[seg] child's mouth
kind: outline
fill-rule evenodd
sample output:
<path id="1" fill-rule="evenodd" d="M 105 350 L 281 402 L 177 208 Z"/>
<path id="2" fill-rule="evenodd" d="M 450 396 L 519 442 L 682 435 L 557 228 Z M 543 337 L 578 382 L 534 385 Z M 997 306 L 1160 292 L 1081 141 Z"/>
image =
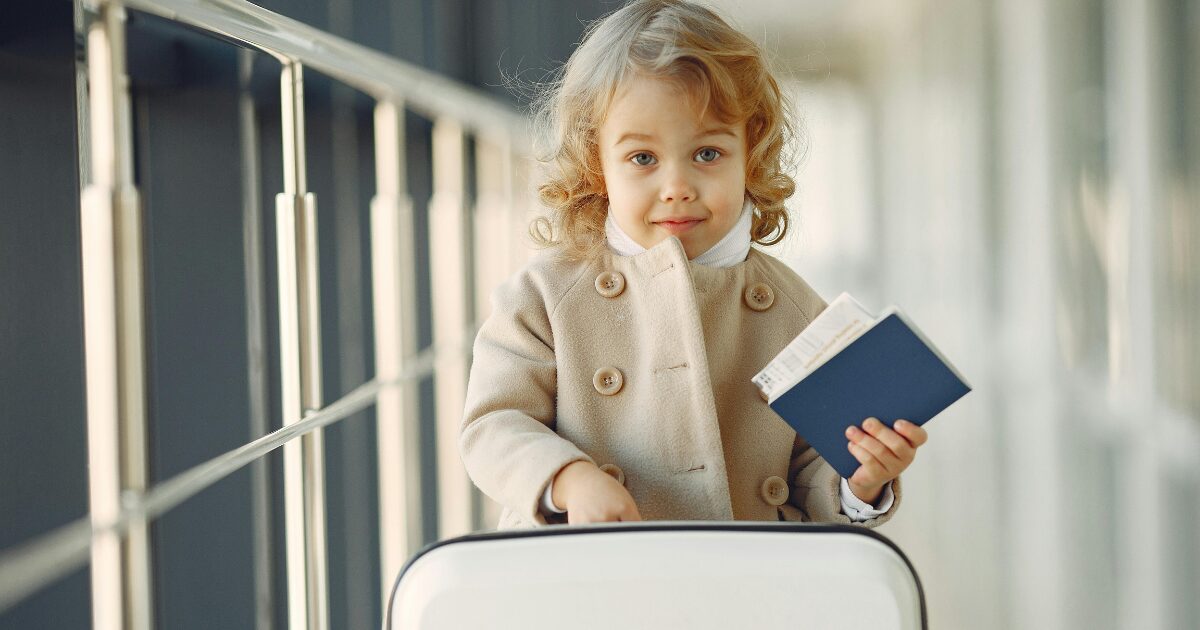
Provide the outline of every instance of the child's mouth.
<path id="1" fill-rule="evenodd" d="M 686 232 L 702 222 L 702 219 L 691 219 L 689 220 L 680 220 L 662 221 L 655 223 L 669 232 L 677 235 Z"/>

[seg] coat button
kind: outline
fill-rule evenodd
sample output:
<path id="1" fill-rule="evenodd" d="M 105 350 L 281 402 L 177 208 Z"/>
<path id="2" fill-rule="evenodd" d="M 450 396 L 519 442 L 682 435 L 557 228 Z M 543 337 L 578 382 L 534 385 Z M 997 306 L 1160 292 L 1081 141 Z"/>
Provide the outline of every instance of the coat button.
<path id="1" fill-rule="evenodd" d="M 773 506 L 778 506 L 782 505 L 786 502 L 789 495 L 789 489 L 787 483 L 781 478 L 777 476 L 770 476 L 764 480 L 760 489 L 763 500 L 767 503 Z"/>
<path id="2" fill-rule="evenodd" d="M 774 295 L 772 289 L 764 283 L 757 283 L 748 287 L 744 294 L 745 303 L 753 310 L 758 311 L 764 311 L 770 308 L 774 301 Z"/>
<path id="3" fill-rule="evenodd" d="M 596 371 L 593 378 L 593 384 L 595 388 L 600 394 L 607 395 L 613 395 L 619 392 L 623 385 L 623 375 L 616 367 L 605 367 Z"/>
<path id="4" fill-rule="evenodd" d="M 595 287 L 599 294 L 607 298 L 614 298 L 621 294 L 625 287 L 625 280 L 622 273 L 615 271 L 606 271 L 599 274 L 595 280 Z"/>
<path id="5" fill-rule="evenodd" d="M 614 464 L 611 463 L 600 466 L 600 470 L 613 477 L 620 483 L 623 485 L 625 484 L 625 475 L 621 468 Z"/>

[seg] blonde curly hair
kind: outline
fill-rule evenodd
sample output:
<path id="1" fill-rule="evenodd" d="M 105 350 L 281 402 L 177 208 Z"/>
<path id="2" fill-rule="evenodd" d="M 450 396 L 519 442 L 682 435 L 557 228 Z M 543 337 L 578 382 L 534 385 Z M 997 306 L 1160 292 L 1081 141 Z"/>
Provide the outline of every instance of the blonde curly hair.
<path id="1" fill-rule="evenodd" d="M 788 172 L 794 156 L 789 154 L 795 134 L 790 103 L 769 70 L 759 46 L 708 8 L 680 0 L 636 0 L 588 26 L 582 41 L 554 80 L 545 85 L 535 103 L 535 128 L 538 134 L 538 159 L 547 169 L 546 179 L 538 188 L 540 199 L 553 213 L 534 220 L 529 229 L 534 242 L 543 247 L 561 247 L 565 257 L 580 259 L 590 257 L 603 247 L 608 203 L 596 134 L 621 84 L 635 76 L 650 76 L 679 82 L 697 101 L 703 113 L 711 106 L 716 117 L 730 124 L 745 124 L 747 148 L 746 196 L 755 207 L 750 238 L 763 246 L 778 243 L 788 231 L 788 214 L 783 202 L 795 192 L 795 182 Z"/>

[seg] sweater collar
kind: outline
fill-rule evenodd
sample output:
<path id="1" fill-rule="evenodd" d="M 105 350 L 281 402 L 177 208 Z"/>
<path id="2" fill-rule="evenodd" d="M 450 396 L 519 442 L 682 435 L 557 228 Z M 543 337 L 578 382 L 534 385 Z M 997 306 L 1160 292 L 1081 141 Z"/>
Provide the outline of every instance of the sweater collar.
<path id="1" fill-rule="evenodd" d="M 746 260 L 751 246 L 750 231 L 753 214 L 753 205 L 748 198 L 744 204 L 738 221 L 722 239 L 707 251 L 691 260 L 691 262 L 710 267 L 730 267 Z M 632 256 L 646 251 L 646 249 L 637 243 L 617 225 L 610 211 L 605 222 L 605 230 L 608 246 L 615 253 L 622 256 Z"/>

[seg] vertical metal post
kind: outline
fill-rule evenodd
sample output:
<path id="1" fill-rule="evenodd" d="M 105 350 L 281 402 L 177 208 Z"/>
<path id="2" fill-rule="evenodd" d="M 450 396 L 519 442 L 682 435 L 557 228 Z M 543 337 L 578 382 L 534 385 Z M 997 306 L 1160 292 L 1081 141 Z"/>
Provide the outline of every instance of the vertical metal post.
<path id="1" fill-rule="evenodd" d="M 124 10 L 119 5 L 104 3 L 88 28 L 89 99 L 92 179 L 81 194 L 81 227 L 88 428 L 90 515 L 97 529 L 118 521 L 124 494 L 140 494 L 146 489 L 145 370 L 140 206 L 133 179 L 129 93 L 125 67 Z M 126 539 L 113 532 L 96 534 L 92 547 L 93 626 L 100 628 L 150 629 L 152 622 L 149 539 L 146 520 L 139 518 L 130 522 Z"/>
<path id="2" fill-rule="evenodd" d="M 418 351 L 415 246 L 411 198 L 407 192 L 405 164 L 404 108 L 397 102 L 381 101 L 376 104 L 374 120 L 377 192 L 371 203 L 371 232 L 376 379 L 387 384 L 400 378 L 406 359 L 411 360 Z M 380 595 L 385 610 L 393 581 L 408 558 L 420 548 L 424 540 L 422 525 L 419 392 L 416 379 L 410 379 L 382 388 L 377 399 L 377 434 L 379 490 L 381 576 Z"/>
<path id="3" fill-rule="evenodd" d="M 506 136 L 481 136 L 476 137 L 475 167 L 478 195 L 474 205 L 475 299 L 477 319 L 484 320 L 490 311 L 490 292 L 505 279 L 510 271 L 511 251 L 514 246 L 512 239 L 512 157 L 510 139 Z"/>
<path id="4" fill-rule="evenodd" d="M 238 57 L 240 90 L 239 101 L 239 126 L 242 161 L 243 244 L 245 273 L 248 390 L 249 396 L 249 433 L 252 440 L 270 432 L 268 417 L 269 384 L 267 370 L 265 281 L 263 268 L 261 202 L 258 128 L 251 85 L 255 52 L 241 49 Z M 251 464 L 251 482 L 254 553 L 255 615 L 255 630 L 270 630 L 274 629 L 273 610 L 273 551 L 268 461 L 264 457 Z"/>
<path id="5" fill-rule="evenodd" d="M 481 321 L 489 315 L 491 292 L 508 276 L 513 244 L 511 210 L 512 206 L 511 183 L 512 159 L 509 138 L 505 135 L 478 135 L 476 139 L 475 164 L 477 198 L 474 205 L 473 236 L 476 317 Z M 481 529 L 489 525 L 494 526 L 499 518 L 501 506 L 484 496 L 474 529 Z"/>
<path id="6" fill-rule="evenodd" d="M 471 532 L 475 523 L 472 488 L 457 447 L 465 397 L 467 365 L 463 347 L 471 341 L 464 338 L 469 321 L 468 304 L 469 295 L 467 258 L 465 192 L 465 145 L 463 129 L 457 121 L 443 118 L 435 121 L 432 140 L 434 190 L 430 203 L 429 229 L 433 332 L 434 345 L 437 350 L 435 374 L 435 391 L 439 521 L 439 536 L 443 539 Z"/>
<path id="7" fill-rule="evenodd" d="M 293 424 L 322 405 L 321 357 L 315 197 L 306 191 L 303 91 L 303 67 L 297 62 L 286 63 L 281 71 L 282 123 L 285 191 L 276 197 L 280 312 L 280 357 L 283 424 Z M 284 486 L 289 625 L 294 630 L 323 630 L 328 627 L 328 601 L 324 451 L 322 430 L 318 429 L 284 445 Z"/>

